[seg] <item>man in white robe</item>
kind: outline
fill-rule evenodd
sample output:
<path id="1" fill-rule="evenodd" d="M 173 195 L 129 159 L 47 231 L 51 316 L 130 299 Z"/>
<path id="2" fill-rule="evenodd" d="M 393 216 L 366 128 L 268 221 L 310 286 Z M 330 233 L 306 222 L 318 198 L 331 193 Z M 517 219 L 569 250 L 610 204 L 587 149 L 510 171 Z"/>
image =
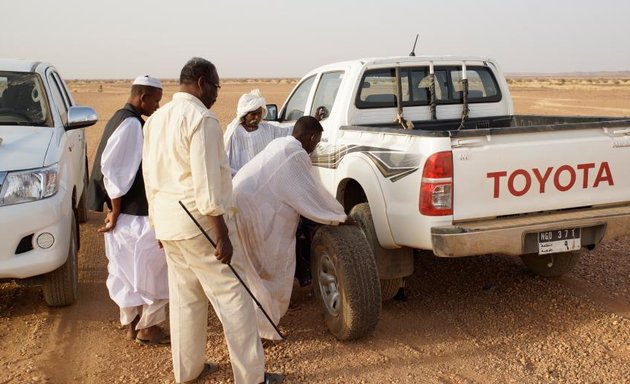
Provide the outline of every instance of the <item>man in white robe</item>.
<path id="1" fill-rule="evenodd" d="M 293 284 L 296 261 L 295 251 L 296 231 L 301 216 L 321 224 L 336 225 L 347 220 L 343 208 L 312 173 L 312 164 L 309 156 L 321 138 L 322 128 L 318 121 L 310 116 L 304 116 L 296 122 L 292 135 L 274 140 L 236 174 L 234 181 L 234 202 L 238 211 L 235 217 L 238 233 L 245 251 L 247 279 L 254 294 L 276 325 L 288 309 Z M 281 338 L 257 307 L 259 337 L 276 341 Z"/>
<path id="2" fill-rule="evenodd" d="M 109 261 L 107 284 L 111 299 L 120 307 L 120 323 L 129 326 L 128 337 L 142 344 L 168 344 L 168 335 L 157 325 L 165 321 L 165 311 L 168 300 L 168 280 L 165 256 L 148 221 L 148 209 L 142 176 L 143 124 L 142 115 L 149 116 L 158 108 L 163 93 L 160 80 L 147 76 L 135 78 L 127 104 L 112 117 L 105 129 L 98 148 L 88 194 L 91 209 L 102 211 L 105 202 L 110 210 L 105 219 L 105 226 L 97 231 L 104 233 L 106 255 Z"/>
<path id="3" fill-rule="evenodd" d="M 240 97 L 238 104 L 236 117 L 227 127 L 224 137 L 225 149 L 231 170 L 232 176 L 257 154 L 261 151 L 273 140 L 277 138 L 286 136 L 291 133 L 291 128 L 285 127 L 280 127 L 270 123 L 265 122 L 261 119 L 266 115 L 266 101 L 261 95 L 259 89 L 254 89 L 250 93 L 244 94 Z"/>

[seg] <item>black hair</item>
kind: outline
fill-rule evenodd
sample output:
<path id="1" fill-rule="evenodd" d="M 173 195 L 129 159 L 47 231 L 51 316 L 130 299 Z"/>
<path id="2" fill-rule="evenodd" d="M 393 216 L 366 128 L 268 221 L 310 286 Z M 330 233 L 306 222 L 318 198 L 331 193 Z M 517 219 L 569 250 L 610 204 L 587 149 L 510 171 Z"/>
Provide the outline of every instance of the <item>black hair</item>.
<path id="1" fill-rule="evenodd" d="M 315 134 L 322 133 L 323 129 L 321 125 L 317 119 L 311 116 L 303 116 L 296 121 L 293 130 L 293 136 L 298 140 L 302 137 L 308 137 Z"/>
<path id="2" fill-rule="evenodd" d="M 204 77 L 208 79 L 216 72 L 215 66 L 209 61 L 205 59 L 197 57 L 192 57 L 184 66 L 181 71 L 180 76 L 180 84 L 187 84 L 196 83 L 200 77 Z"/>

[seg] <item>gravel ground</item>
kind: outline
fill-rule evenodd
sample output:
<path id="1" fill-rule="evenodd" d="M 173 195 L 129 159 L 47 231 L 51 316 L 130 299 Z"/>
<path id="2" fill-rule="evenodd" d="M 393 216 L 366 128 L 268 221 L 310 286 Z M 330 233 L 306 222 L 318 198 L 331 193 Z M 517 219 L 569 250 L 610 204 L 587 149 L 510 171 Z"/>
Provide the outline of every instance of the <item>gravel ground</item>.
<path id="1" fill-rule="evenodd" d="M 455 259 L 441 259 L 422 253 L 416 254 L 414 275 L 407 280 L 407 300 L 384 303 L 379 324 L 374 334 L 359 341 L 339 343 L 327 332 L 320 309 L 309 288 L 295 288 L 295 297 L 302 307 L 287 314 L 280 326 L 289 339 L 266 349 L 267 370 L 283 372 L 290 383 L 630 383 L 630 237 L 601 244 L 596 250 L 585 253 L 575 270 L 562 278 L 546 279 L 534 276 L 515 258 L 497 255 Z M 107 273 L 102 238 L 95 232 L 104 216 L 91 212 L 88 222 L 81 227 L 80 276 L 80 299 L 75 305 L 64 308 L 46 308 L 39 288 L 0 283 L 0 383 L 173 383 L 169 347 L 143 347 L 125 339 L 125 330 L 119 327 L 117 307 L 110 300 L 104 283 Z M 579 113 L 581 100 L 576 90 L 532 89 L 519 87 L 513 90 L 517 109 L 522 113 L 560 113 Z M 219 363 L 220 371 L 207 379 L 206 383 L 231 383 L 231 370 L 218 319 L 211 313 L 208 320 L 207 359 Z M 109 116 L 115 107 L 124 100 L 124 91 L 108 91 L 107 85 L 103 94 L 79 94 L 75 97 L 86 104 L 101 103 L 108 98 L 114 101 L 99 109 L 100 116 Z M 606 100 L 590 104 L 594 108 L 611 105 L 630 116 L 629 91 L 616 91 Z M 102 129 L 100 125 L 88 135 L 91 154 Z M 267 90 L 282 94 L 292 86 L 280 83 Z M 226 87 L 231 102 L 243 89 Z M 219 113 L 229 116 L 227 109 Z"/>

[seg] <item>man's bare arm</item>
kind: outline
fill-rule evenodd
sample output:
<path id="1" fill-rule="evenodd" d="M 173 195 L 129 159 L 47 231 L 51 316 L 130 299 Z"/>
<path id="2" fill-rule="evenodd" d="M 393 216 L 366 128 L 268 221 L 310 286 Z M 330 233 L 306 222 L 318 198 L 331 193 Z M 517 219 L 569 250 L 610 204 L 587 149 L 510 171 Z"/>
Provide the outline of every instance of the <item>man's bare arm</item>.
<path id="1" fill-rule="evenodd" d="M 217 234 L 215 254 L 218 260 L 225 264 L 229 264 L 232 258 L 233 250 L 231 242 L 228 233 L 228 229 L 224 219 L 223 215 L 215 216 L 209 216 L 210 222 L 214 229 L 216 234 Z"/>
<path id="2" fill-rule="evenodd" d="M 121 207 L 121 198 L 115 198 L 111 199 L 111 203 L 112 207 L 111 211 L 108 213 L 104 221 L 105 225 L 97 230 L 100 234 L 101 233 L 107 232 L 115 228 L 117 221 L 118 216 L 120 215 Z"/>

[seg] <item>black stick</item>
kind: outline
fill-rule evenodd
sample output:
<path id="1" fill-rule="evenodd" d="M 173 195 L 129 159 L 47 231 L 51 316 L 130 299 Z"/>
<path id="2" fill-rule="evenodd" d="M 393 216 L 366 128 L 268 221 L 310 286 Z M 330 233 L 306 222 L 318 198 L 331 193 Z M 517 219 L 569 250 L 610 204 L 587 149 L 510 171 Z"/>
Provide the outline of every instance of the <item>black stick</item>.
<path id="1" fill-rule="evenodd" d="M 254 301 L 278 334 L 282 339 L 287 339 L 280 331 L 269 316 L 260 303 L 252 293 L 249 288 L 236 271 L 228 262 L 228 266 L 240 282 L 244 287 L 250 296 Z M 187 214 L 214 248 L 216 248 L 216 244 L 193 216 L 183 203 L 179 201 L 180 206 L 184 209 Z"/>

